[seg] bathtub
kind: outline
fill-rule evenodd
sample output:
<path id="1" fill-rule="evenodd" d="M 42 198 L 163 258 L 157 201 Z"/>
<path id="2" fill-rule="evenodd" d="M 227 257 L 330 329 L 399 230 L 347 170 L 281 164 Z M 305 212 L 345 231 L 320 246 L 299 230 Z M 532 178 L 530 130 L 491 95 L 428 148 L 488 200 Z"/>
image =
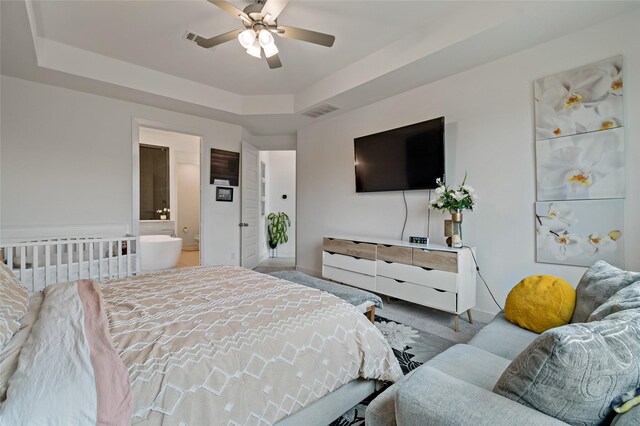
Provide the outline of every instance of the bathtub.
<path id="1" fill-rule="evenodd" d="M 182 245 L 182 239 L 172 237 L 165 235 L 146 235 L 140 237 L 140 259 L 142 272 L 149 272 L 163 270 L 173 268 L 177 265 L 181 253 Z"/>

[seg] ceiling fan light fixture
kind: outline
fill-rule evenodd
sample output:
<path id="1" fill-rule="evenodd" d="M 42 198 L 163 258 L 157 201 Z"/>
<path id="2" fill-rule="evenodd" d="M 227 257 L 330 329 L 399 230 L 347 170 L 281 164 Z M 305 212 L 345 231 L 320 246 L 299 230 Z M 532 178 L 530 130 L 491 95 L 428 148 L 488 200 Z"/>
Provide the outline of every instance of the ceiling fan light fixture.
<path id="1" fill-rule="evenodd" d="M 248 54 L 252 56 L 260 59 L 261 57 L 261 48 L 259 42 L 255 40 L 252 45 L 247 48 L 246 51 Z"/>
<path id="2" fill-rule="evenodd" d="M 254 43 L 256 40 L 256 32 L 252 29 L 248 29 L 244 31 L 243 31 L 238 35 L 238 39 L 240 43 L 245 49 L 249 49 Z"/>
<path id="3" fill-rule="evenodd" d="M 274 42 L 271 43 L 263 47 L 264 51 L 266 57 L 269 58 L 277 54 L 278 53 L 278 49 Z"/>
<path id="4" fill-rule="evenodd" d="M 266 49 L 268 45 L 274 45 L 274 39 L 272 35 L 268 30 L 262 29 L 261 29 L 258 34 L 258 39 L 261 46 Z"/>

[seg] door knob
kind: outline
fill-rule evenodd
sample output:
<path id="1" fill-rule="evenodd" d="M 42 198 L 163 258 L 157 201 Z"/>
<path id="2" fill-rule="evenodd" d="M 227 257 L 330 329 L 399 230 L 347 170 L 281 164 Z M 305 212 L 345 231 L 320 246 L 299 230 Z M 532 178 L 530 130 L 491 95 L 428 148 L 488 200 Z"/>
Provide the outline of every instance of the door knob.
<path id="1" fill-rule="evenodd" d="M 247 227 L 250 225 L 247 223 L 240 223 L 239 226 L 242 227 Z"/>

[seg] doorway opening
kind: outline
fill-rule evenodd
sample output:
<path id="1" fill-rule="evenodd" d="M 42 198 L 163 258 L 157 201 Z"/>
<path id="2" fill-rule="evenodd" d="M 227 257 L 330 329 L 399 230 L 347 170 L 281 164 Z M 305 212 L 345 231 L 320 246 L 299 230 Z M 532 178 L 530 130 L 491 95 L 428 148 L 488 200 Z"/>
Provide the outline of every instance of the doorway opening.
<path id="1" fill-rule="evenodd" d="M 140 235 L 167 235 L 181 239 L 182 244 L 177 261 L 176 267 L 197 266 L 201 264 L 200 251 L 200 231 L 201 227 L 200 206 L 200 157 L 201 138 L 197 136 L 145 127 L 139 127 L 139 134 L 139 169 L 140 173 L 139 184 Z"/>
<path id="2" fill-rule="evenodd" d="M 256 269 L 262 272 L 267 272 L 288 269 L 295 269 L 296 258 L 296 151 L 259 151 L 259 158 L 259 258 L 259 264 Z M 273 225 L 273 220 L 269 220 L 270 214 L 276 215 L 283 212 L 291 222 L 286 231 L 286 242 L 279 242 L 274 249 L 272 240 L 270 243 L 269 224 Z"/>

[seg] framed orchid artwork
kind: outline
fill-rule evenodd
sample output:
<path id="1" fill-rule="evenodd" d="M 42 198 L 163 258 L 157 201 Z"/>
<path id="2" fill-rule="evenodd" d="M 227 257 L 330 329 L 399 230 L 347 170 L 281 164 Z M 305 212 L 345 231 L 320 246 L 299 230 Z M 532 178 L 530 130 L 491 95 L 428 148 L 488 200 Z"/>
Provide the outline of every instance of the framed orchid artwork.
<path id="1" fill-rule="evenodd" d="M 536 227 L 536 262 L 583 266 L 590 266 L 598 260 L 604 260 L 619 267 L 624 268 L 624 200 L 620 199 L 608 200 L 562 201 L 536 203 L 535 223 Z"/>
<path id="2" fill-rule="evenodd" d="M 536 121 L 536 140 L 555 138 L 614 128 L 623 126 L 623 61 L 622 56 L 618 56 L 576 69 L 542 78 L 534 82 L 535 111 Z"/>
<path id="3" fill-rule="evenodd" d="M 536 147 L 537 201 L 618 198 L 625 198 L 624 151 L 624 130 L 622 127 L 608 130 L 564 137 L 537 141 Z"/>

